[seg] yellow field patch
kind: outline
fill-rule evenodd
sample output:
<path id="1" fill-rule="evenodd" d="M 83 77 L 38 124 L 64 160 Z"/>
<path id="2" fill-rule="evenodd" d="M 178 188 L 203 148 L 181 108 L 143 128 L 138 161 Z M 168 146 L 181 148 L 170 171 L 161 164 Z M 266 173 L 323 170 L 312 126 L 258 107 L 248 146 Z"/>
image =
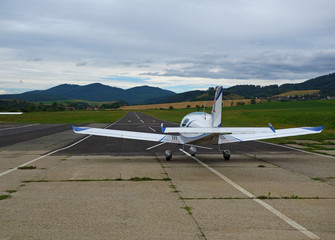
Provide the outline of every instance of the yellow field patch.
<path id="1" fill-rule="evenodd" d="M 124 106 L 120 107 L 120 109 L 125 110 L 134 110 L 155 109 L 167 109 L 171 106 L 176 109 L 181 109 L 186 108 L 189 104 L 191 108 L 195 108 L 198 104 L 200 107 L 203 106 L 208 107 L 212 107 L 213 103 L 212 99 L 211 101 L 205 101 L 185 102 L 172 103 L 156 104 L 144 105 Z M 238 102 L 243 102 L 246 104 L 250 104 L 251 100 L 252 99 L 243 99 L 239 100 L 223 100 L 222 102 L 223 107 L 225 107 L 236 106 Z M 261 100 L 256 100 L 257 104 Z"/>
<path id="2" fill-rule="evenodd" d="M 310 93 L 310 95 L 320 92 L 320 90 L 298 90 L 296 91 L 292 91 L 286 92 L 275 96 L 281 97 L 288 96 L 296 95 L 300 96 L 305 95 L 309 95 Z"/>

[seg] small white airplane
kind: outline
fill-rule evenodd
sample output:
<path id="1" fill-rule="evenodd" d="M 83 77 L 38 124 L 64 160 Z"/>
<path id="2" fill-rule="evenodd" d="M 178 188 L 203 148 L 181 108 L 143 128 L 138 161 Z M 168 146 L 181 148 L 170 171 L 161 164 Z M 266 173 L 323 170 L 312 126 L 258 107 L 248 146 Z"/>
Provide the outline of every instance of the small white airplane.
<path id="1" fill-rule="evenodd" d="M 23 113 L 21 112 L 0 112 L 0 114 L 11 115 L 18 115 Z"/>
<path id="2" fill-rule="evenodd" d="M 222 95 L 222 87 L 216 87 L 216 91 L 211 114 L 203 112 L 196 112 L 186 115 L 182 120 L 179 127 L 165 127 L 161 123 L 161 128 L 162 134 L 140 132 L 119 130 L 81 127 L 73 127 L 74 133 L 102 136 L 158 142 L 160 143 L 147 149 L 151 149 L 165 143 L 169 143 L 190 146 L 189 153 L 194 156 L 197 151 L 196 147 L 203 148 L 207 148 L 194 144 L 211 144 L 218 145 L 219 150 L 223 152 L 223 157 L 226 161 L 230 159 L 230 150 L 224 150 L 223 145 L 226 143 L 230 143 L 266 139 L 293 136 L 319 133 L 323 130 L 323 126 L 319 127 L 308 127 L 290 128 L 277 130 L 270 124 L 266 127 L 221 127 Z M 172 150 L 166 150 L 165 154 L 166 160 L 170 160 L 172 157 Z M 171 135 L 166 133 L 176 134 L 178 135 Z"/>

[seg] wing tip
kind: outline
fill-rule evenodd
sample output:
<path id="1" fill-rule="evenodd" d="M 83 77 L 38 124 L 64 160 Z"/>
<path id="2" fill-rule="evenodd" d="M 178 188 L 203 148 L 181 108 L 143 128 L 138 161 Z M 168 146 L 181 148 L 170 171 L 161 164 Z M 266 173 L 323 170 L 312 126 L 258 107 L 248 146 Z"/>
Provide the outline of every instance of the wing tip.
<path id="1" fill-rule="evenodd" d="M 317 127 L 306 127 L 302 128 L 304 129 L 317 132 L 321 132 L 324 128 L 324 126 L 321 126 Z"/>
<path id="2" fill-rule="evenodd" d="M 86 130 L 89 128 L 79 127 L 72 126 L 73 131 L 76 133 L 82 131 Z"/>

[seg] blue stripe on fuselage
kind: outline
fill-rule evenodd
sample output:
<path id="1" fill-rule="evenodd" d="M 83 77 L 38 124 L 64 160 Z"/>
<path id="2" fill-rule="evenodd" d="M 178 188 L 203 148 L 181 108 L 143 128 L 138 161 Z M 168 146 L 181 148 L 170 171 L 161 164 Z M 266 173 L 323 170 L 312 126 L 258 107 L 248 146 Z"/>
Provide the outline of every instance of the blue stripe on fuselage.
<path id="1" fill-rule="evenodd" d="M 190 121 L 186 127 L 189 127 L 192 122 L 196 121 L 194 120 L 191 121 L 191 122 Z"/>

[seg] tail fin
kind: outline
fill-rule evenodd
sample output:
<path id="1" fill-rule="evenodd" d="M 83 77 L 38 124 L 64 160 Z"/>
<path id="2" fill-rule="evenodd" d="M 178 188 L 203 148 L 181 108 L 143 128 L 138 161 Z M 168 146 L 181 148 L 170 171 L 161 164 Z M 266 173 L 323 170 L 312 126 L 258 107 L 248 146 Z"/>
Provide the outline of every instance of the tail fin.
<path id="1" fill-rule="evenodd" d="M 221 120 L 222 102 L 222 86 L 218 86 L 217 88 L 216 86 L 216 91 L 214 100 L 212 110 L 212 112 L 211 112 L 213 116 L 213 122 L 212 126 L 215 127 L 220 127 L 221 125 Z"/>

